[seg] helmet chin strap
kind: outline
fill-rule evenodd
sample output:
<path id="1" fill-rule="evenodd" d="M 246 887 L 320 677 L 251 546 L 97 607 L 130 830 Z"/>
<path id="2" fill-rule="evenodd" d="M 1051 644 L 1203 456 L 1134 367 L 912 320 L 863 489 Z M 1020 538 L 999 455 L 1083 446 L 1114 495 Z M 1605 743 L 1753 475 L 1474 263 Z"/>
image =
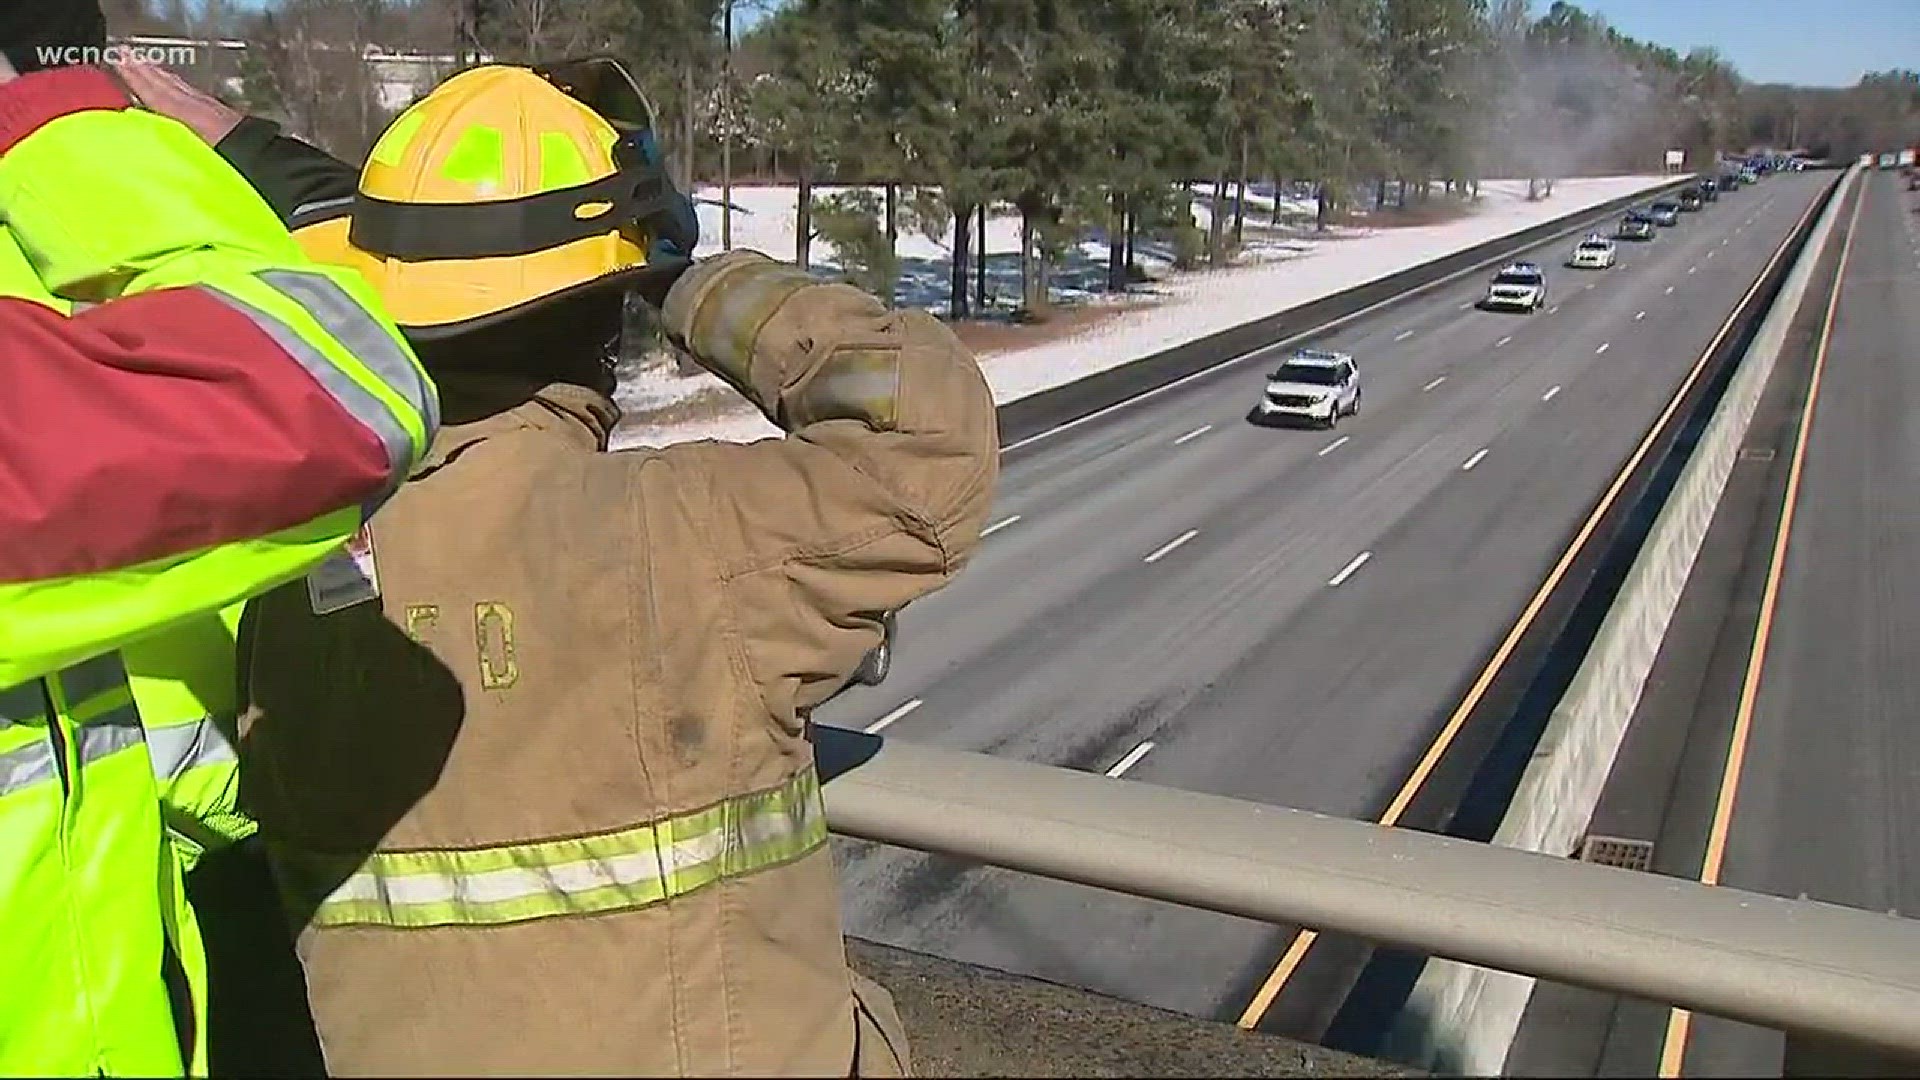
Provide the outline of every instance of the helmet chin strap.
<path id="1" fill-rule="evenodd" d="M 622 355 L 622 345 L 626 335 L 627 305 L 633 301 L 630 293 L 621 297 L 621 312 L 615 326 L 610 335 L 599 347 L 599 368 L 609 394 L 618 381 L 618 370 Z"/>
<path id="2" fill-rule="evenodd" d="M 624 333 L 616 332 L 601 348 L 600 364 L 603 374 L 610 380 L 616 378 Z"/>

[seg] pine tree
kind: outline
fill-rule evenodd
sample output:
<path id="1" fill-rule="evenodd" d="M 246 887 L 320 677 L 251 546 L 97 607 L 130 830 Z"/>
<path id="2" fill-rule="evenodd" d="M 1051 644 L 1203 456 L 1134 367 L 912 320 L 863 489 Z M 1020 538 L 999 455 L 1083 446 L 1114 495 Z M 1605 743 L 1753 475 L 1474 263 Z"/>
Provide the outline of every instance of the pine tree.
<path id="1" fill-rule="evenodd" d="M 853 65 L 861 74 L 861 93 L 855 109 L 861 121 L 849 137 L 849 150 L 858 155 L 863 175 L 883 185 L 882 228 L 890 252 L 898 244 L 902 184 L 924 184 L 950 151 L 953 84 L 959 73 L 952 67 L 949 40 L 954 32 L 954 8 L 951 0 L 824 0 L 817 10 L 836 37 L 847 43 Z M 890 280 L 881 293 L 890 306 L 894 298 Z"/>
<path id="2" fill-rule="evenodd" d="M 858 103 L 864 94 L 864 76 L 854 70 L 849 51 L 821 13 L 819 0 L 802 0 L 770 17 L 758 34 L 772 69 L 748 87 L 748 109 L 756 119 L 756 130 L 794 166 L 798 182 L 795 263 L 804 269 L 810 265 L 810 246 L 816 235 L 812 218 L 815 180 L 838 166 L 855 129 Z"/>
<path id="3" fill-rule="evenodd" d="M 1064 0 L 976 0 L 986 14 L 987 28 L 983 33 L 987 65 L 1004 73 L 1005 107 L 996 136 L 997 158 L 993 186 L 1006 195 L 1022 215 L 1022 309 L 1028 317 L 1044 317 L 1050 302 L 1049 268 L 1085 225 L 1086 191 L 1097 183 L 1098 171 L 1108 159 L 1103 97 L 1117 62 L 1110 39 L 1097 32 L 1081 5 Z"/>
<path id="4" fill-rule="evenodd" d="M 1303 103 L 1297 158 L 1314 179 L 1318 192 L 1317 224 L 1324 230 L 1334 212 L 1345 204 L 1345 194 L 1360 176 L 1374 171 L 1384 159 L 1379 120 L 1384 111 L 1385 71 L 1380 55 L 1383 20 L 1378 0 L 1303 0 L 1296 56 Z"/>
<path id="5" fill-rule="evenodd" d="M 1424 197 L 1433 176 L 1459 170 L 1474 101 L 1469 97 L 1466 62 L 1473 56 L 1484 24 L 1484 6 L 1481 0 L 1386 0 L 1383 10 L 1385 51 L 1384 142 L 1392 149 L 1391 159 L 1404 180 L 1413 180 Z"/>
<path id="6" fill-rule="evenodd" d="M 1131 242 L 1143 214 L 1149 216 L 1171 187 L 1183 183 L 1206 154 L 1207 144 L 1203 133 L 1188 123 L 1181 101 L 1193 72 L 1179 20 L 1192 12 L 1173 0 L 1089 0 L 1089 20 L 1103 30 L 1118 61 L 1101 93 L 1104 163 L 1105 225 L 1109 247 L 1108 288 L 1125 289 L 1135 269 Z"/>

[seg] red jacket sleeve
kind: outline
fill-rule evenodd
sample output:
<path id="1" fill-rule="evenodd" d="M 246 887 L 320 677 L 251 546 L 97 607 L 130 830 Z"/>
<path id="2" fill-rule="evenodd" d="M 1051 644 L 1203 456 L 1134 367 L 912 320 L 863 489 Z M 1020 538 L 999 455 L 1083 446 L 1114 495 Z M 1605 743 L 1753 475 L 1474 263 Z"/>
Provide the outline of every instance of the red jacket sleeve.
<path id="1" fill-rule="evenodd" d="M 118 299 L 69 318 L 29 300 L 0 299 L 0 548 L 0 582 L 52 578 L 127 566 L 228 541 L 272 533 L 367 498 L 387 484 L 390 464 L 386 449 L 251 319 L 206 292 L 178 288 Z"/>
<path id="2" fill-rule="evenodd" d="M 0 583 L 58 577 L 125 567 L 226 542 L 270 534 L 355 503 L 370 503 L 396 483 L 394 452 L 255 318 L 213 291 L 195 287 L 165 288 L 119 297 L 69 316 L 24 298 L 13 297 L 0 296 Z M 64 116 L 84 110 L 126 108 L 127 98 L 104 72 L 77 68 L 32 74 L 0 87 L 0 156 Z"/>

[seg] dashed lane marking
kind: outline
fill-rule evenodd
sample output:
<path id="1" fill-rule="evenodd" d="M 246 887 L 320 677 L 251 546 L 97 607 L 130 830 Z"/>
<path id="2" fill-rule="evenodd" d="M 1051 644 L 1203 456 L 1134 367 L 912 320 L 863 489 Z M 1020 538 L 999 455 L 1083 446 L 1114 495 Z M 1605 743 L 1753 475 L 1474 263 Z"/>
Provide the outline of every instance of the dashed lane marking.
<path id="1" fill-rule="evenodd" d="M 1111 768 L 1106 771 L 1105 775 L 1111 778 L 1119 778 L 1146 756 L 1154 747 L 1154 743 L 1150 741 L 1144 741 L 1130 752 Z"/>
<path id="2" fill-rule="evenodd" d="M 924 704 L 923 699 L 913 699 L 900 706 L 863 730 L 868 734 L 877 734 L 920 707 Z"/>
<path id="3" fill-rule="evenodd" d="M 1340 587 L 1372 559 L 1372 553 L 1368 551 L 1359 554 L 1328 583 L 1330 587 Z"/>
<path id="4" fill-rule="evenodd" d="M 1156 563 L 1197 536 L 1199 530 L 1190 530 L 1181 536 L 1170 542 L 1146 557 L 1143 561 L 1148 564 Z"/>

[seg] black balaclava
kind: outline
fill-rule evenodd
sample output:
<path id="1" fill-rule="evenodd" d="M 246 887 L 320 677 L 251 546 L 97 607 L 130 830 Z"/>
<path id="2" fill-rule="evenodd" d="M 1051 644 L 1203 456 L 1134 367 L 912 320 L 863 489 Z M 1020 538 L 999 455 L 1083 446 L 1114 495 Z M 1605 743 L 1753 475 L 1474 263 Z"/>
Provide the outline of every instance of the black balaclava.
<path id="1" fill-rule="evenodd" d="M 95 63 L 106 42 L 105 19 L 97 0 L 0 0 L 0 50 L 17 72 L 24 74 L 58 64 L 90 60 Z"/>

